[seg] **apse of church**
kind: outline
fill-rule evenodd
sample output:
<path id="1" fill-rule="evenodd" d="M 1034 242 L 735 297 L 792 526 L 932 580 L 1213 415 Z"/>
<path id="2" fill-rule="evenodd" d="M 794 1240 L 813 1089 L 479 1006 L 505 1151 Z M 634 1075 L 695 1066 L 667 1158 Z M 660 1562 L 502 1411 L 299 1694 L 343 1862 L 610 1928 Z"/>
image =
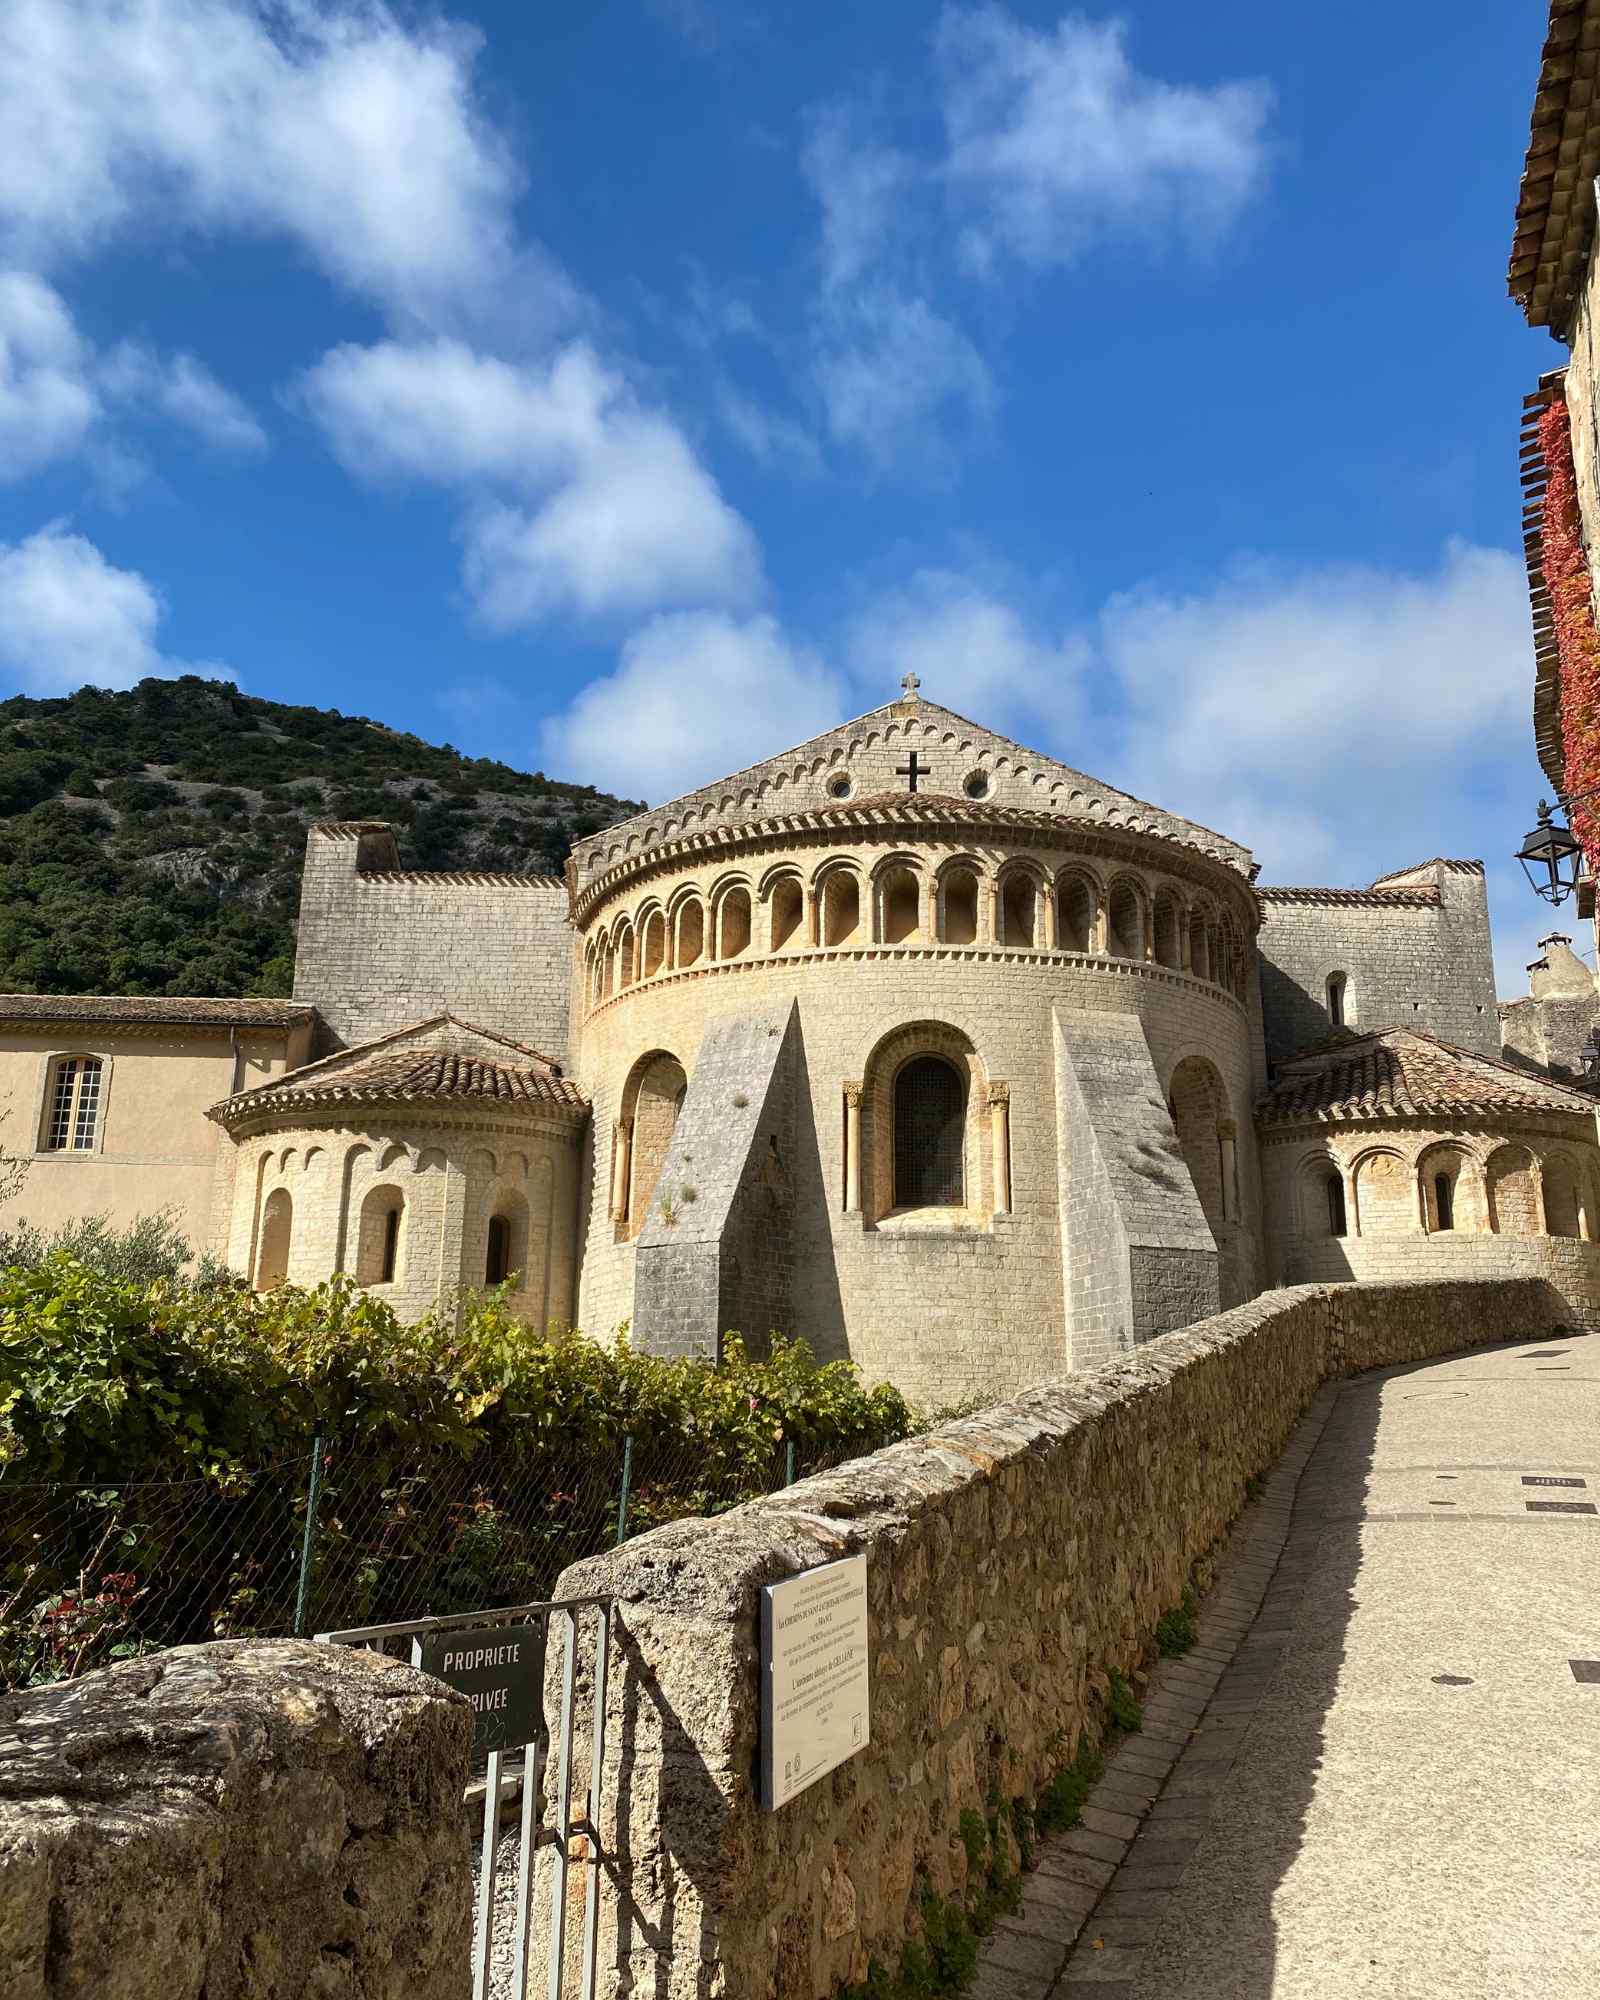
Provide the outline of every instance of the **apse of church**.
<path id="1" fill-rule="evenodd" d="M 1501 1063 L 1481 863 L 1435 859 L 1363 889 L 1257 888 L 1254 857 L 1230 838 L 1130 797 L 924 699 L 913 675 L 897 700 L 788 752 L 593 836 L 576 847 L 564 878 L 407 872 L 386 825 L 327 823 L 309 833 L 293 1005 L 318 1035 L 316 1058 L 217 1104 L 216 1249 L 261 1286 L 346 1274 L 407 1315 L 447 1307 L 462 1287 L 496 1286 L 530 1325 L 570 1324 L 662 1354 L 714 1358 L 732 1331 L 756 1347 L 781 1332 L 930 1404 L 1003 1391 L 1099 1361 L 1291 1279 L 1540 1270 L 1562 1289 L 1577 1324 L 1600 1320 L 1600 1169 L 1591 1098 Z M 83 1057 L 36 1056 L 46 1080 Z"/>

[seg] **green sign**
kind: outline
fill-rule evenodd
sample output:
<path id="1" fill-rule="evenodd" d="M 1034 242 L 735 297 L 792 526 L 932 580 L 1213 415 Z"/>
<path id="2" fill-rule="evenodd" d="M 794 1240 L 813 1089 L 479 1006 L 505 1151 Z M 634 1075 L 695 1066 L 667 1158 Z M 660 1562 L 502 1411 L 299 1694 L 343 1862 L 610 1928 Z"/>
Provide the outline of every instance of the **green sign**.
<path id="1" fill-rule="evenodd" d="M 474 1714 L 475 1750 L 479 1752 L 512 1749 L 543 1738 L 543 1695 L 546 1631 L 542 1622 L 514 1626 L 483 1627 L 426 1635 L 422 1641 L 421 1669 L 468 1696 Z"/>

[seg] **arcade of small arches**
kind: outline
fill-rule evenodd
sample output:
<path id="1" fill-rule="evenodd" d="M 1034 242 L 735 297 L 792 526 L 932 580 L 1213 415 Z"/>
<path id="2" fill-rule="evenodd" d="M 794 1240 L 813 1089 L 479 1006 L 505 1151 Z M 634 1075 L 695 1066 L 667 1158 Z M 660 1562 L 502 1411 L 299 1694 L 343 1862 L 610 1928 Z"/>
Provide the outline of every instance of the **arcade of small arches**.
<path id="1" fill-rule="evenodd" d="M 1519 1139 L 1480 1141 L 1450 1137 L 1407 1148 L 1389 1139 L 1376 1140 L 1346 1159 L 1323 1149 L 1301 1160 L 1296 1175 L 1299 1233 L 1306 1237 L 1391 1236 L 1461 1232 L 1520 1237 L 1549 1236 L 1591 1241 L 1600 1236 L 1600 1203 L 1594 1164 L 1580 1148 Z"/>
<path id="2" fill-rule="evenodd" d="M 1150 963 L 1206 981 L 1244 1000 L 1248 990 L 1248 940 L 1232 914 L 1207 893 L 1164 883 L 1154 888 L 1127 870 L 1104 878 L 1083 863 L 1052 870 L 1033 860 L 1013 859 L 997 865 L 972 855 L 956 855 L 934 869 L 913 853 L 892 853 L 867 871 L 851 859 L 830 856 L 806 874 L 794 863 L 777 864 L 758 879 L 732 872 L 705 889 L 687 885 L 665 900 L 653 897 L 616 916 L 590 939 L 585 953 L 585 995 L 591 1009 L 635 985 L 700 966 L 813 951 L 870 947 L 993 947 L 1021 952 L 1065 953 Z"/>
<path id="3" fill-rule="evenodd" d="M 365 1135 L 319 1134 L 264 1149 L 255 1164 L 252 1242 L 245 1263 L 255 1290 L 272 1290 L 290 1281 L 312 1283 L 340 1274 L 409 1305 L 438 1294 L 441 1284 L 438 1252 L 447 1178 L 456 1166 L 463 1191 L 461 1270 L 442 1279 L 487 1288 L 509 1283 L 514 1297 L 547 1309 L 555 1175 L 552 1160 L 514 1148 L 475 1147 L 457 1158 L 442 1148 Z"/>

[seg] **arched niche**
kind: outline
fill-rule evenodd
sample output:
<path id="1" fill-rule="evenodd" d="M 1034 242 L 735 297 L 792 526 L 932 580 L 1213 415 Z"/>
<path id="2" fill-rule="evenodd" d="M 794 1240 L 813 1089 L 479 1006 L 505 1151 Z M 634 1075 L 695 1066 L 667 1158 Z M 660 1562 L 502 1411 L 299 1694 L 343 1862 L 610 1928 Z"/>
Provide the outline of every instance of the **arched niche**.
<path id="1" fill-rule="evenodd" d="M 1526 1146 L 1510 1143 L 1499 1145 L 1490 1157 L 1485 1170 L 1490 1230 L 1499 1235 L 1525 1237 L 1544 1233 L 1539 1176 L 1533 1155 Z"/>
<path id="2" fill-rule="evenodd" d="M 622 1098 L 622 1118 L 629 1131 L 629 1175 L 624 1208 L 618 1220 L 626 1236 L 636 1235 L 642 1228 L 665 1160 L 687 1088 L 686 1070 L 676 1057 L 659 1049 L 641 1058 L 634 1066 L 625 1085 Z"/>
<path id="3" fill-rule="evenodd" d="M 262 1291 L 275 1290 L 286 1282 L 292 1245 L 293 1223 L 293 1199 L 287 1188 L 279 1187 L 268 1192 L 263 1208 L 254 1281 L 255 1289 Z"/>

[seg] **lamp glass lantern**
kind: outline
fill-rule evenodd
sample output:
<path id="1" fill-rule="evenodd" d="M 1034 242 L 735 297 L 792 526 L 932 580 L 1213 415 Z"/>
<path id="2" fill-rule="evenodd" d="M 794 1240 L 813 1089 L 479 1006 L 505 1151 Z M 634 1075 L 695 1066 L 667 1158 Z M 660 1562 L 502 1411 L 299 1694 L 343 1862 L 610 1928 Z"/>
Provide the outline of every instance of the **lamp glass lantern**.
<path id="1" fill-rule="evenodd" d="M 1517 856 L 1535 893 L 1552 904 L 1559 905 L 1576 886 L 1581 847 L 1569 828 L 1554 821 L 1549 803 L 1541 800 L 1538 807 L 1538 824 L 1527 836 Z"/>

